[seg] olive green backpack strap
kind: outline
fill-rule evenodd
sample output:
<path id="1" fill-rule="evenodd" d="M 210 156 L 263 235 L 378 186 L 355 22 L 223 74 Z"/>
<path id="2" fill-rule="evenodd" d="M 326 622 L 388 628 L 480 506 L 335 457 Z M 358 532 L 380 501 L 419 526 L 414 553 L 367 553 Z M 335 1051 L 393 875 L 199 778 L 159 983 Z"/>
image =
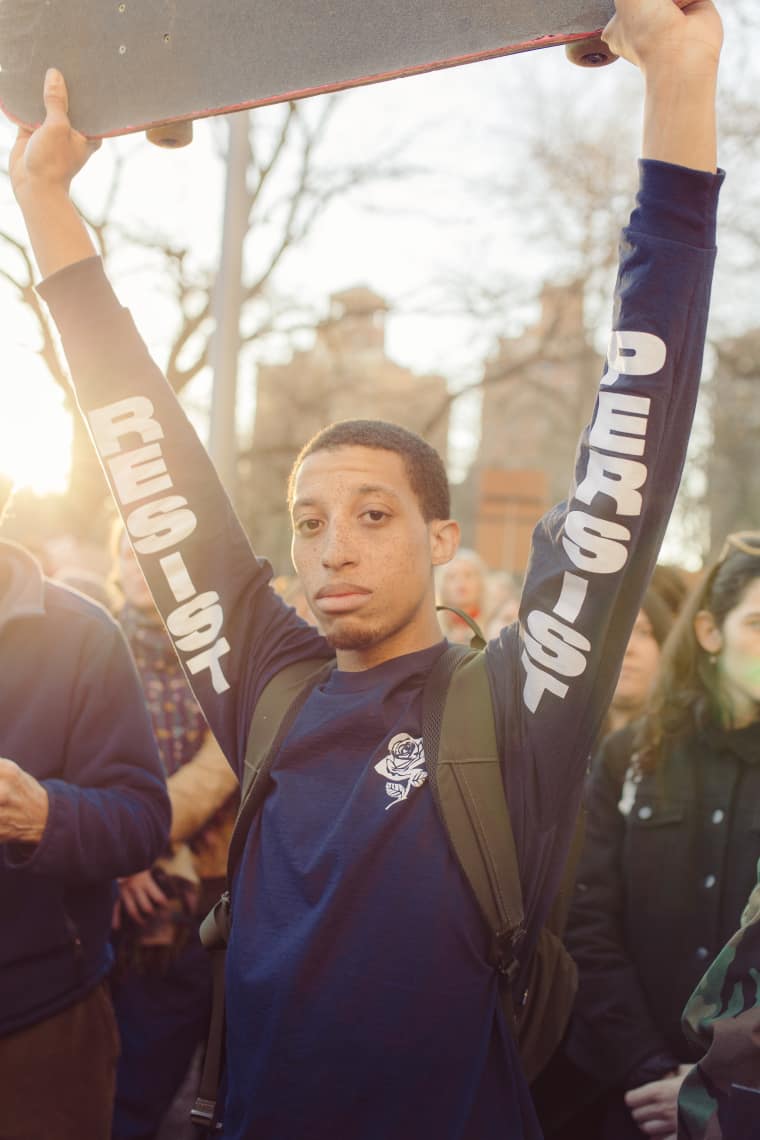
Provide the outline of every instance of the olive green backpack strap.
<path id="1" fill-rule="evenodd" d="M 450 842 L 492 935 L 492 959 L 494 967 L 507 981 L 503 987 L 511 1029 L 515 1028 L 514 1011 L 510 1016 L 511 984 L 518 970 L 518 951 L 524 935 L 524 914 L 516 851 L 504 786 L 502 761 L 498 752 L 489 682 L 483 653 L 451 645 L 436 663 L 428 679 L 423 696 L 423 740 L 432 792 Z"/>
<path id="2" fill-rule="evenodd" d="M 423 739 L 431 788 L 447 836 L 491 933 L 491 960 L 500 977 L 500 998 L 506 1022 L 515 1039 L 527 1080 L 535 1080 L 559 1045 L 567 1027 L 577 987 L 577 970 L 561 939 L 574 879 L 575 865 L 582 840 L 582 820 L 577 824 L 573 846 L 554 905 L 526 960 L 521 957 L 526 932 L 518 863 L 503 777 L 503 759 L 498 753 L 489 681 L 483 653 L 452 646 L 438 659 L 425 687 L 423 699 Z M 520 980 L 519 999 L 514 991 L 518 973 Z"/>
<path id="3" fill-rule="evenodd" d="M 230 889 L 240 860 L 250 826 L 265 795 L 268 776 L 281 745 L 309 695 L 316 686 L 327 680 L 335 666 L 335 659 L 304 659 L 289 665 L 273 676 L 265 687 L 256 705 L 250 726 L 241 784 L 241 802 L 229 846 L 227 865 L 227 882 Z"/>
<path id="4" fill-rule="evenodd" d="M 211 955 L 213 985 L 211 1018 L 204 1063 L 196 1099 L 190 1115 L 195 1125 L 212 1135 L 222 1130 L 217 1117 L 217 1101 L 224 1051 L 225 1017 L 224 967 L 231 922 L 230 895 L 233 879 L 240 861 L 250 827 L 266 795 L 269 772 L 284 740 L 313 688 L 327 679 L 335 666 L 335 659 L 304 659 L 286 667 L 270 679 L 257 702 L 250 725 L 241 784 L 241 800 L 230 841 L 227 864 L 227 888 L 200 926 L 200 939 Z"/>

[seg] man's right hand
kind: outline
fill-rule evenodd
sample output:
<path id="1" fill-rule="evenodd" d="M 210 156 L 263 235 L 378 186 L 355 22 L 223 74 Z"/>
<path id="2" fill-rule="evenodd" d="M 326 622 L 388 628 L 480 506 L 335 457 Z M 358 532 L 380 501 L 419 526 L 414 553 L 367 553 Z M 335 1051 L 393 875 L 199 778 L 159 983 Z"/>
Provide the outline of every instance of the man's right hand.
<path id="1" fill-rule="evenodd" d="M 23 208 L 25 194 L 35 190 L 68 193 L 71 180 L 101 144 L 97 141 L 91 141 L 72 128 L 68 116 L 68 95 L 63 75 L 58 71 L 50 68 L 45 77 L 43 95 L 46 116 L 41 126 L 33 130 L 21 126 L 10 156 L 10 172 L 12 185 L 17 198 Z"/>

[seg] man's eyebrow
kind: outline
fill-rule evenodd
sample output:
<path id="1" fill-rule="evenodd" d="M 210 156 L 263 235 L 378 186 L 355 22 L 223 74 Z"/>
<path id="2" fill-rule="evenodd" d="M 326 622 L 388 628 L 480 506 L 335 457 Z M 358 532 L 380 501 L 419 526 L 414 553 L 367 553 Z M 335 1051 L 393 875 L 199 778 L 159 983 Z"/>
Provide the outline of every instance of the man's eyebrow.
<path id="1" fill-rule="evenodd" d="M 301 508 L 311 508 L 318 505 L 318 499 L 307 497 L 303 497 L 293 500 L 291 506 L 291 512 Z"/>
<path id="2" fill-rule="evenodd" d="M 362 484 L 357 488 L 356 495 L 366 495 L 376 493 L 382 493 L 392 498 L 400 503 L 400 496 L 389 486 L 381 484 Z"/>
<path id="3" fill-rule="evenodd" d="M 400 496 L 390 487 L 385 484 L 362 484 L 357 487 L 354 492 L 356 497 L 361 497 L 373 494 L 380 493 L 385 495 L 397 502 L 401 502 Z M 312 496 L 308 497 L 300 497 L 294 500 L 291 507 L 291 513 L 303 508 L 311 509 L 320 505 L 320 500 L 315 497 Z"/>

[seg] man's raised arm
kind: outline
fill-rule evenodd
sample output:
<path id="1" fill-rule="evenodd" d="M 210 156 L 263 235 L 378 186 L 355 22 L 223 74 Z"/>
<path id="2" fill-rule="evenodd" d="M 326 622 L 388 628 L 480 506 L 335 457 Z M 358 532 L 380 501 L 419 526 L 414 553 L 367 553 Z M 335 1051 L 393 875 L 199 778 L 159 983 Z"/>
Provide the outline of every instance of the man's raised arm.
<path id="1" fill-rule="evenodd" d="M 671 0 L 616 0 L 616 14 L 603 34 L 612 49 L 642 69 L 645 89 L 644 132 L 638 198 L 628 226 L 623 230 L 608 352 L 591 423 L 582 434 L 567 500 L 550 511 L 536 528 L 521 603 L 518 641 L 506 631 L 500 644 L 520 660 L 520 692 L 505 691 L 502 718 L 506 756 L 525 747 L 533 765 L 527 781 L 516 764 L 505 765 L 509 805 L 522 804 L 513 816 L 528 914 L 532 898 L 551 897 L 570 837 L 589 755 L 614 690 L 622 658 L 673 507 L 683 467 L 699 387 L 715 253 L 716 208 L 722 174 L 716 172 L 716 77 L 723 34 L 719 15 L 710 0 L 698 0 L 682 10 Z M 518 697 L 521 708 L 521 734 L 516 735 L 512 702 Z M 545 856 L 536 851 L 534 837 L 541 830 Z"/>
<path id="2" fill-rule="evenodd" d="M 68 195 L 71 181 L 97 147 L 73 129 L 68 120 L 66 86 L 59 71 L 48 71 L 44 85 L 45 121 L 36 131 L 21 130 L 11 156 L 11 177 L 44 282 L 39 288 L 59 328 L 77 395 L 127 531 L 180 660 L 216 738 L 236 771 L 240 771 L 252 708 L 267 677 L 292 660 L 330 654 L 325 643 L 268 588 L 272 569 L 256 558 L 207 453 L 106 278 L 85 225 Z"/>

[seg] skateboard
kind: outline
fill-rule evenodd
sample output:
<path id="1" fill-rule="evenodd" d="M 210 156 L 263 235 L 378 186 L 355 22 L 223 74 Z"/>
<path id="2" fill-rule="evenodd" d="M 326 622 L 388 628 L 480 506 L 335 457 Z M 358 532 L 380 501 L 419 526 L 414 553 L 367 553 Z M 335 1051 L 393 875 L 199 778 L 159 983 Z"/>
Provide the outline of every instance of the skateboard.
<path id="1" fill-rule="evenodd" d="M 65 75 L 70 93 L 70 114 L 74 126 L 88 137 L 100 138 L 147 129 L 152 140 L 172 147 L 190 140 L 191 120 L 565 43 L 574 62 L 596 67 L 614 58 L 597 36 L 614 12 L 613 0 L 213 0 L 0 0 L 0 106 L 12 120 L 33 127 L 43 116 L 41 93 L 45 68 L 55 66 Z"/>

